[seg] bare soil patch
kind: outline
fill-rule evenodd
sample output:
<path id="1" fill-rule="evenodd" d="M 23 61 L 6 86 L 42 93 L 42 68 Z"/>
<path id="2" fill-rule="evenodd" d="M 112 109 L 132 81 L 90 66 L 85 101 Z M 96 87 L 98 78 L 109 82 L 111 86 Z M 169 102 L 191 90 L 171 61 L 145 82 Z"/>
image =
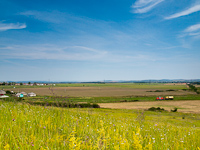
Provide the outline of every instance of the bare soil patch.
<path id="1" fill-rule="evenodd" d="M 189 100 L 185 101 L 162 101 L 144 102 L 133 102 L 115 103 L 99 103 L 100 107 L 103 108 L 120 109 L 140 109 L 145 110 L 151 107 L 160 107 L 164 108 L 164 109 L 169 111 L 174 108 L 178 108 L 178 112 L 191 113 L 200 113 L 200 100 Z"/>
<path id="2" fill-rule="evenodd" d="M 173 91 L 169 91 L 163 90 L 163 92 L 154 92 L 157 90 L 161 90 L 159 89 L 143 89 L 129 88 L 109 87 L 56 87 L 52 88 L 46 87 L 48 88 L 27 88 L 9 89 L 15 92 L 21 92 L 23 91 L 29 93 L 29 92 L 33 92 L 37 94 L 37 95 L 46 96 L 54 96 L 52 95 L 58 96 L 62 96 L 81 97 L 100 97 L 127 96 L 157 96 L 164 95 L 162 96 L 169 95 L 181 95 L 196 94 L 193 92 L 189 91 L 177 90 Z M 153 92 L 148 92 L 148 91 L 152 91 Z"/>

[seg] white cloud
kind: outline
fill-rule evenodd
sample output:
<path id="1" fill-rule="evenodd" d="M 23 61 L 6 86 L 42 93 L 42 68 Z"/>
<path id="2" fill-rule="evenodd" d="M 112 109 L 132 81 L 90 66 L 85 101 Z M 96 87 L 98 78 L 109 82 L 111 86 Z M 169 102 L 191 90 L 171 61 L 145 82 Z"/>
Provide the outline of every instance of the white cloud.
<path id="1" fill-rule="evenodd" d="M 46 44 L 48 45 L 15 45 L 7 47 L 6 46 L 2 47 L 0 47 L 2 53 L 0 55 L 2 58 L 7 59 L 36 60 L 45 60 L 74 61 L 80 61 L 99 62 L 120 63 L 130 63 L 130 62 L 138 64 L 138 62 L 149 62 L 156 61 L 154 56 L 152 57 L 148 54 L 143 53 L 138 51 L 131 53 L 123 53 L 111 52 L 104 50 L 97 49 L 85 46 L 62 46 L 50 45 Z"/>
<path id="2" fill-rule="evenodd" d="M 176 13 L 168 17 L 165 17 L 165 19 L 172 19 L 184 16 L 191 14 L 195 12 L 196 12 L 200 11 L 200 5 L 194 5 L 196 6 L 191 7 L 188 9 L 181 12 Z"/>
<path id="3" fill-rule="evenodd" d="M 136 13 L 145 13 L 153 9 L 155 6 L 164 1 L 165 0 L 137 0 L 132 6 L 133 10 L 134 8 L 133 12 Z"/>
<path id="4" fill-rule="evenodd" d="M 193 25 L 187 28 L 183 31 L 182 35 L 180 35 L 180 37 L 184 37 L 188 36 L 195 37 L 199 37 L 200 35 L 200 24 L 196 24 L 194 25 Z"/>
<path id="5" fill-rule="evenodd" d="M 0 31 L 4 31 L 14 29 L 22 29 L 27 27 L 26 24 L 22 23 L 24 24 L 20 23 L 14 23 L 16 24 L 12 23 L 1 23 L 0 21 Z"/>
<path id="6" fill-rule="evenodd" d="M 47 22 L 54 23 L 61 23 L 65 21 L 66 19 L 66 15 L 64 13 L 57 11 L 50 12 L 42 11 L 44 12 L 40 11 L 28 11 L 24 12 L 21 12 L 20 15 L 22 15 L 35 18 L 35 19 Z"/>
<path id="7" fill-rule="evenodd" d="M 2 55 L 3 55 L 4 58 L 8 58 L 25 59 L 37 59 L 56 60 L 75 60 L 79 61 L 86 60 L 95 60 L 100 59 L 105 56 L 107 52 L 103 50 L 99 50 L 87 47 L 79 46 L 64 46 L 44 45 L 29 45 L 25 46 L 19 45 L 14 45 L 16 46 L 4 47 L 0 48 L 3 52 L 4 51 Z"/>
<path id="8" fill-rule="evenodd" d="M 200 24 L 195 24 L 197 25 L 193 25 L 189 27 L 186 29 L 185 28 L 185 32 L 194 32 L 198 30 L 200 30 Z"/>

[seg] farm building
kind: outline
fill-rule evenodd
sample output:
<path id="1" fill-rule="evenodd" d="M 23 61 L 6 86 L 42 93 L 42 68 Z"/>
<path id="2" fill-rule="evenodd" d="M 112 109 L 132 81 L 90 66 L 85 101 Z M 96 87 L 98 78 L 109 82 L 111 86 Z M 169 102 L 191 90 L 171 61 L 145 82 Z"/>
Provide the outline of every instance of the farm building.
<path id="1" fill-rule="evenodd" d="M 2 90 L 0 90 L 0 98 L 5 98 L 10 96 L 6 96 L 6 94 L 5 96 L 6 92 Z"/>
<path id="2" fill-rule="evenodd" d="M 21 93 L 18 93 L 14 96 L 19 97 L 23 97 L 25 96 Z"/>
<path id="3" fill-rule="evenodd" d="M 5 91 L 1 90 L 0 91 L 0 96 L 7 94 L 6 93 Z"/>
<path id="4" fill-rule="evenodd" d="M 26 92 L 21 92 L 21 95 L 22 93 L 25 97 L 27 94 Z"/>
<path id="5" fill-rule="evenodd" d="M 27 94 L 28 97 L 32 97 L 36 96 L 36 94 L 32 92 Z"/>

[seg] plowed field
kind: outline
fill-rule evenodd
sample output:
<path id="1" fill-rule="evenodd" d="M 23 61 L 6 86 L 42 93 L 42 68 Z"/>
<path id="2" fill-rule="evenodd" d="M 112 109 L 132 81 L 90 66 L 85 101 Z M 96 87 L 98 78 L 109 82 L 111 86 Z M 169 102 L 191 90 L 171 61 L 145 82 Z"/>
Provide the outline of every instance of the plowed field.
<path id="1" fill-rule="evenodd" d="M 9 89 L 15 92 L 21 92 L 23 91 L 29 93 L 29 92 L 33 92 L 37 94 L 38 95 L 45 96 L 52 96 L 54 95 L 59 96 L 86 97 L 103 97 L 122 96 L 150 96 L 169 95 L 182 95 L 195 94 L 194 92 L 181 90 L 167 91 L 167 89 L 163 89 L 162 92 L 154 92 L 161 89 L 157 89 L 153 88 L 153 89 L 149 88 L 139 89 L 135 88 L 131 88 L 107 87 L 56 87 L 52 88 L 46 87 L 48 88 L 23 88 Z"/>

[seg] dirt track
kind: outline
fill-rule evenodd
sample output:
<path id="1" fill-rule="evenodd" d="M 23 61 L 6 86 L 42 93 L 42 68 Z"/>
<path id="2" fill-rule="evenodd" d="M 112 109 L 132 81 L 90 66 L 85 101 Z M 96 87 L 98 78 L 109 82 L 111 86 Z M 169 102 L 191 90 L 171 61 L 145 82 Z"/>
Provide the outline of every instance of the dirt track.
<path id="1" fill-rule="evenodd" d="M 179 108 L 178 109 L 178 112 L 191 113 L 200 113 L 200 100 L 189 100 L 185 101 L 163 101 L 145 102 L 133 102 L 115 103 L 99 103 L 100 107 L 103 108 L 123 109 L 147 109 L 151 107 L 159 107 L 164 108 L 164 109 L 169 111 L 175 107 Z"/>

